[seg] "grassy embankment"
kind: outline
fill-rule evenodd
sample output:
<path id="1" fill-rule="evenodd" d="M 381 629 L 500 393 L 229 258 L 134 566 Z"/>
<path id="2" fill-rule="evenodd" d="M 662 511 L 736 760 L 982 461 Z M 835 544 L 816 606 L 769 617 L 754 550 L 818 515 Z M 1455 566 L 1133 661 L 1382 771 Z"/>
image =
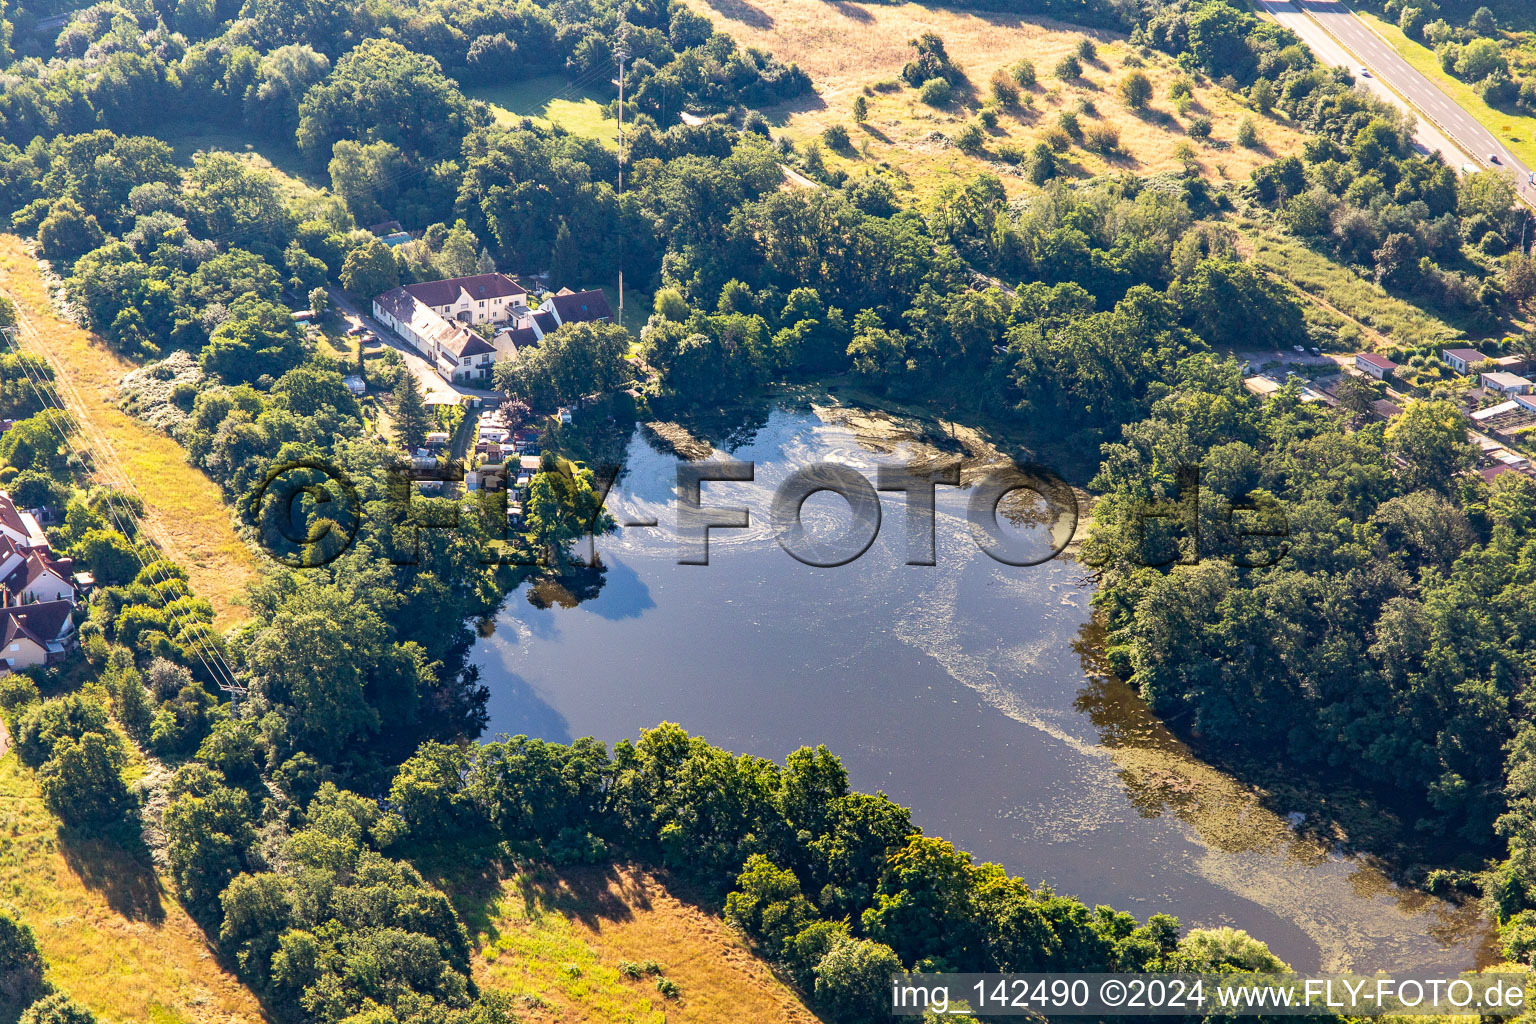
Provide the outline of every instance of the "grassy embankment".
<path id="1" fill-rule="evenodd" d="M 60 386 L 60 398 L 82 423 L 86 439 L 104 438 L 145 500 L 150 535 L 165 541 L 168 555 L 187 570 L 194 594 L 213 603 L 216 627 L 223 630 L 244 618 L 239 602 L 257 571 L 256 557 L 236 534 L 218 485 L 186 461 L 185 453 L 173 439 L 119 409 L 116 382 L 135 366 L 84 330 L 61 318 L 50 304 L 47 288 L 37 265 L 14 234 L 0 234 L 0 291 L 11 297 L 36 331 L 22 340 L 26 348 L 46 350 L 56 370 L 72 387 Z M 115 466 L 98 453 L 98 474 L 105 482 L 115 479 Z"/>
<path id="2" fill-rule="evenodd" d="M 1536 166 L 1536 117 L 1497 110 L 1485 103 L 1472 86 L 1443 71 L 1433 50 L 1405 36 L 1399 28 L 1366 11 L 1358 10 L 1358 15 L 1415 68 L 1443 91 L 1457 104 L 1473 116 L 1527 166 Z"/>
<path id="3" fill-rule="evenodd" d="M 1249 221 L 1237 222 L 1249 251 L 1244 254 L 1296 289 L 1301 295 L 1323 310 L 1323 319 L 1356 324 L 1362 336 L 1359 347 L 1387 352 L 1424 345 L 1456 342 L 1465 336 L 1430 313 L 1387 293 L 1382 287 L 1312 249 L 1284 231 Z"/>
<path id="4" fill-rule="evenodd" d="M 1181 73 L 1166 56 L 1153 52 L 1142 58 L 1155 93 L 1149 110 L 1131 111 L 1118 92 L 1119 82 L 1132 70 L 1123 63 L 1134 52 L 1124 38 L 1093 31 L 1099 53 L 1077 81 L 1061 82 L 1052 70 L 1086 33 L 1063 23 L 1020 15 L 926 7 L 918 4 L 824 3 L 819 0 L 690 0 L 691 5 L 745 45 L 758 46 L 797 64 L 811 76 L 817 93 L 766 111 L 782 133 L 806 141 L 836 123 L 849 128 L 853 149 L 827 153 L 827 164 L 857 174 L 880 165 L 906 177 L 917 196 L 925 196 L 946 183 L 963 183 L 982 170 L 999 175 L 1013 195 L 1026 189 L 1025 181 L 997 157 L 1005 142 L 1031 149 L 1057 121 L 1059 113 L 1090 101 L 1098 115 L 1079 115 L 1084 130 L 1101 121 L 1119 127 L 1124 155 L 1103 158 L 1076 145 L 1059 157 L 1072 173 L 1082 175 L 1123 169 L 1143 174 L 1183 168 L 1176 151 L 1186 141 L 1195 148 L 1199 167 L 1206 175 L 1244 179 L 1253 168 L 1299 147 L 1301 136 L 1277 120 L 1257 117 L 1263 148 L 1247 149 L 1234 143 L 1241 117 L 1252 114 L 1242 100 L 1209 83 L 1195 85 L 1193 105 L 1185 116 L 1176 113 L 1167 89 Z M 937 32 L 975 92 L 941 110 L 922 104 L 914 90 L 899 82 L 900 70 L 911 55 L 909 41 L 925 31 Z M 965 155 L 948 142 L 989 96 L 992 73 L 1022 58 L 1033 60 L 1038 76 L 1032 104 L 1003 111 L 979 155 Z M 1204 114 L 1214 121 L 1210 143 L 1189 138 L 1186 129 L 1193 117 Z M 850 109 L 856 96 L 863 94 L 870 108 L 865 125 L 855 125 Z"/>
<path id="5" fill-rule="evenodd" d="M 58 822 L 44 807 L 33 775 L 12 752 L 0 759 L 0 900 L 13 905 L 35 932 L 49 967 L 47 977 L 56 987 L 97 1014 L 104 1023 L 129 1022 L 155 1024 L 253 1024 L 265 1020 L 255 997 L 218 963 L 203 934 L 158 879 L 146 855 L 101 840 L 76 840 L 60 834 Z"/>
<path id="6" fill-rule="evenodd" d="M 818 1020 L 721 919 L 672 895 L 659 879 L 636 869 L 576 868 L 543 874 L 520 874 L 504 880 L 482 880 L 458 888 L 456 903 L 475 941 L 474 974 L 480 986 L 522 996 L 517 1012 L 529 1024 L 578 1021 L 611 1024 L 811 1024 Z M 633 978 L 621 972 L 621 964 L 642 965 L 649 961 L 660 968 L 659 975 L 643 969 Z M 664 996 L 656 987 L 661 977 L 677 985 L 675 997 Z"/>

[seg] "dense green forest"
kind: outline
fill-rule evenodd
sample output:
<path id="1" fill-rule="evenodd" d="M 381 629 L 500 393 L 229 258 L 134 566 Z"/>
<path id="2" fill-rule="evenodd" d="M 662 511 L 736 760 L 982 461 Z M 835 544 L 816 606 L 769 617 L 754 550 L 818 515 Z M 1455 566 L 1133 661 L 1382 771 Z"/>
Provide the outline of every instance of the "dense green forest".
<path id="1" fill-rule="evenodd" d="M 309 3 L 97 3 L 44 32 L 48 8 L 15 5 L 0 39 L 0 210 L 62 277 L 72 309 L 110 344 L 135 360 L 189 353 L 194 374 L 149 408 L 257 531 L 260 487 L 272 465 L 326 461 L 355 483 L 361 532 L 342 556 L 302 573 L 274 567 L 249 594 L 250 621 L 226 637 L 208 637 L 209 608 L 136 529 L 131 499 L 96 486 L 32 384 L 48 369 L 22 355 L 0 357 L 0 415 L 22 420 L 0 439 L 0 479 L 21 502 L 66 510 L 50 537 L 103 585 L 81 632 L 94 683 L 48 701 L 26 675 L 0 681 L 0 703 L 51 807 L 72 827 L 134 835 L 142 811 L 119 777 L 130 740 L 174 768 L 159 826 L 179 895 L 278 1020 L 477 1023 L 510 1020 L 510 1008 L 471 982 L 465 927 L 413 861 L 645 860 L 698 884 L 834 1018 L 868 1020 L 892 968 L 1137 970 L 1274 964 L 1256 942 L 1188 943 L 1170 917 L 1143 921 L 1033 887 L 918 831 L 892 801 L 849 792 L 842 766 L 827 751 L 796 751 L 783 766 L 719 750 L 671 725 L 613 747 L 517 739 L 478 746 L 486 696 L 468 659 L 473 620 L 496 609 L 519 573 L 486 557 L 500 531 L 446 498 L 399 502 L 388 482 L 400 453 L 367 432 L 340 365 L 310 348 L 290 309 L 335 282 L 362 300 L 402 282 L 497 268 L 605 283 L 620 269 L 656 299 L 638 341 L 655 376 L 642 400 L 677 409 L 726 403 L 769 382 L 836 378 L 950 414 L 972 410 L 1047 453 L 1073 453 L 1102 496 L 1086 557 L 1098 566 L 1114 664 L 1171 722 L 1219 750 L 1266 744 L 1302 771 L 1343 773 L 1414 808 L 1414 830 L 1473 852 L 1450 882 L 1488 894 L 1516 957 L 1536 949 L 1536 826 L 1525 590 L 1536 487 L 1474 478 L 1461 420 L 1431 400 L 1386 427 L 1365 424 L 1364 403 L 1336 413 L 1301 403 L 1293 388 L 1262 404 L 1243 389 L 1231 348 L 1327 343 L 1293 292 L 1241 256 L 1229 215 L 1241 209 L 1440 313 L 1492 328 L 1533 295 L 1513 197 L 1489 175 L 1457 180 L 1439 160 L 1413 155 L 1407 125 L 1276 27 L 1220 0 L 1081 5 L 1081 19 L 1122 28 L 1315 136 L 1304 152 L 1223 187 L 1188 174 L 1069 180 L 1044 152 L 1021 201 L 985 175 L 923 204 L 904 204 L 887 178 L 822 175 L 818 189 L 781 188 L 785 143 L 754 108 L 807 90 L 800 71 L 737 45 L 679 3 Z M 612 148 L 532 121 L 501 128 L 459 83 L 557 73 L 606 82 L 621 46 L 637 129 L 626 144 L 623 193 Z M 561 329 L 531 358 L 497 367 L 496 384 L 541 412 L 629 376 L 622 328 Z M 276 177 L 227 152 L 201 152 L 185 167 L 162 134 L 189 117 L 241 126 L 255 140 L 290 149 L 330 192 L 292 199 Z M 538 550 L 592 513 L 591 479 L 567 476 L 543 534 L 511 541 Z M 1236 524 L 1279 507 L 1290 522 L 1285 559 L 1269 567 Z M 1200 530 L 1142 536 L 1143 512 L 1183 498 Z M 395 218 L 422 236 L 395 252 L 362 227 Z M 250 689 L 237 708 L 223 698 L 212 653 Z M 1201 466 L 1200 498 L 1179 492 L 1182 466 Z M 683 106 L 719 116 L 698 127 L 670 123 Z"/>

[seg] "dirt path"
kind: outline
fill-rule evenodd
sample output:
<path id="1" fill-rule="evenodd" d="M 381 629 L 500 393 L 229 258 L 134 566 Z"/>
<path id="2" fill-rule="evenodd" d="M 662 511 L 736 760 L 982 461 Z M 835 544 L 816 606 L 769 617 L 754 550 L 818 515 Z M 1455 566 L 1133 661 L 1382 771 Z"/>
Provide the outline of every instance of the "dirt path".
<path id="1" fill-rule="evenodd" d="M 218 484 L 186 461 L 185 452 L 172 438 L 125 413 L 118 405 L 117 380 L 135 366 L 87 332 L 60 317 L 52 305 L 39 267 L 16 235 L 0 233 L 0 291 L 14 299 L 22 318 L 21 349 L 46 355 L 54 369 L 59 396 L 81 423 L 82 433 L 95 448 L 97 478 L 120 485 L 125 474 L 146 504 L 145 529 L 188 574 L 195 594 L 211 602 L 220 631 L 243 620 L 246 612 L 238 605 L 257 571 L 256 555 L 237 537 Z"/>

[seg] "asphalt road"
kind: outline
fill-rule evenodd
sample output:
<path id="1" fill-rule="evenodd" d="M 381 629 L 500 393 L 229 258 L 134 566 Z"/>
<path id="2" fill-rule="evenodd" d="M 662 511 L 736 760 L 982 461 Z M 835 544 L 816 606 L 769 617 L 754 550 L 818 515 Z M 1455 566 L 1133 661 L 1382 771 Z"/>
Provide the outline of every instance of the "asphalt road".
<path id="1" fill-rule="evenodd" d="M 1512 176 L 1524 200 L 1536 206 L 1536 188 L 1529 183 L 1530 171 L 1495 136 L 1416 69 L 1340 0 L 1257 0 L 1260 8 L 1294 31 L 1324 60 L 1338 65 L 1345 50 L 1352 61 L 1349 66 L 1361 84 L 1401 105 L 1401 100 L 1389 94 L 1394 91 L 1408 102 L 1415 113 L 1451 142 L 1460 154 L 1445 154 L 1455 167 L 1468 156 L 1479 166 L 1497 168 Z M 1367 68 L 1375 81 L 1360 74 L 1361 67 Z M 1428 146 L 1444 152 L 1440 145 Z"/>

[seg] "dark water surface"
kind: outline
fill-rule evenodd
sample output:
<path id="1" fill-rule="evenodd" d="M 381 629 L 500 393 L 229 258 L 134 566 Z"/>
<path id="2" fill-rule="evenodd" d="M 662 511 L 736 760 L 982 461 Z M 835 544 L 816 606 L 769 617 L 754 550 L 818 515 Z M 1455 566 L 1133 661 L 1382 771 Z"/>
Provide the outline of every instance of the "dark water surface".
<path id="1" fill-rule="evenodd" d="M 623 528 L 596 545 L 608 570 L 600 594 L 574 607 L 535 607 L 524 592 L 511 596 L 474 658 L 491 690 L 489 735 L 523 733 L 561 742 L 589 734 L 610 743 L 669 719 L 727 749 L 779 759 L 797 746 L 823 743 L 842 757 L 857 790 L 881 790 L 913 809 L 914 823 L 1034 882 L 1142 916 L 1165 910 L 1192 926 L 1241 926 L 1298 969 L 1427 970 L 1470 966 L 1483 935 L 1474 915 L 1396 888 L 1371 864 L 1302 838 L 1231 779 L 1194 758 L 1156 723 L 1126 687 L 1093 674 L 1089 597 L 1080 566 L 1064 558 L 1026 569 L 999 564 L 979 552 L 965 523 L 963 493 L 940 487 L 936 567 L 908 566 L 903 498 L 887 493 L 879 538 L 863 557 L 838 569 L 802 566 L 777 544 L 768 525 L 772 488 L 796 467 L 829 458 L 873 476 L 876 464 L 893 461 L 892 446 L 855 433 L 836 412 L 780 409 L 732 457 L 757 463 L 754 483 L 705 483 L 704 504 L 749 507 L 750 529 L 712 531 L 709 566 L 679 565 L 673 494 L 677 457 L 656 450 L 638 429 L 608 506 L 621 522 L 657 517 L 658 528 Z M 823 493 L 805 503 L 806 522 L 833 533 L 849 518 L 843 499 Z M 1043 546 L 1044 530 L 1019 529 L 1019 544 Z"/>

